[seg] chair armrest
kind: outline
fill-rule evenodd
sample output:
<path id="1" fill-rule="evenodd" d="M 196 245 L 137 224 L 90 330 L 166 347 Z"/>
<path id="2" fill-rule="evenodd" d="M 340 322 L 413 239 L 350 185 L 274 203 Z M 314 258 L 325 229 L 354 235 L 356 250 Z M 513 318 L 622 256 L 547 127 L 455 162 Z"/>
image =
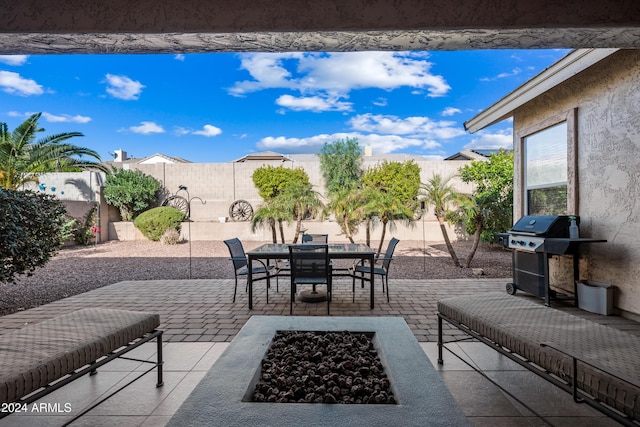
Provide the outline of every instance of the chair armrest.
<path id="1" fill-rule="evenodd" d="M 267 275 L 274 275 L 278 273 L 279 271 L 279 267 L 278 269 L 277 264 L 272 266 L 274 271 L 272 274 L 269 269 L 269 265 L 267 264 L 263 261 L 259 259 L 256 259 L 251 261 L 255 261 L 261 264 L 264 268 Z"/>

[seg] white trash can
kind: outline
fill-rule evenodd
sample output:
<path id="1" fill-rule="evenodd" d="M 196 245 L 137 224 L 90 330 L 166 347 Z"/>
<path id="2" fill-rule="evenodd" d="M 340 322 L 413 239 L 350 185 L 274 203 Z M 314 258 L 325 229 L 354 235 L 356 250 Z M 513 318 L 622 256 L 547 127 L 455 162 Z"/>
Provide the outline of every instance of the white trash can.
<path id="1" fill-rule="evenodd" d="M 603 315 L 608 315 L 612 314 L 613 308 L 613 295 L 615 287 L 610 284 L 585 280 L 577 281 L 577 289 L 578 307 L 584 310 Z"/>

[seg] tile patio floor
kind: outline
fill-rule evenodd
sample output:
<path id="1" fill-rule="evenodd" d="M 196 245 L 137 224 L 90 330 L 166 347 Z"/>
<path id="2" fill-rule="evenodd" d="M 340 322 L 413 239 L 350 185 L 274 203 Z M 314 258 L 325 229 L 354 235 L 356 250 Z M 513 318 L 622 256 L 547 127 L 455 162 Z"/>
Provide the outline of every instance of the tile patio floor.
<path id="1" fill-rule="evenodd" d="M 81 308 L 95 306 L 156 312 L 160 314 L 165 336 L 164 356 L 165 386 L 155 389 L 155 375 L 147 375 L 72 424 L 80 426 L 164 426 L 251 315 L 288 315 L 287 284 L 281 281 L 280 292 L 271 291 L 266 304 L 264 284 L 259 284 L 254 292 L 254 310 L 248 310 L 247 294 L 239 288 L 236 304 L 231 303 L 234 280 L 189 280 L 159 281 L 121 282 L 36 308 L 0 317 L 0 334 L 21 326 Z M 391 280 L 390 303 L 377 288 L 375 309 L 369 309 L 368 288 L 356 288 L 356 302 L 352 304 L 351 281 L 337 280 L 331 313 L 336 316 L 400 316 L 404 318 L 472 425 L 477 426 L 613 426 L 617 424 L 589 407 L 574 404 L 568 395 L 482 344 L 470 342 L 455 344 L 458 353 L 527 405 L 529 410 L 453 356 L 445 353 L 445 366 L 435 364 L 437 324 L 435 313 L 437 300 L 448 297 L 503 290 L 507 279 L 480 279 L 450 280 Z M 141 367 L 139 362 L 117 360 L 104 366 L 96 376 L 82 378 L 43 398 L 44 403 L 70 403 L 73 412 L 77 413 Z M 0 420 L 0 426 L 57 426 L 63 424 L 71 415 L 48 413 L 15 414 Z M 640 334 L 639 324 L 614 316 L 606 317 L 579 312 L 591 319 Z M 294 306 L 294 315 L 326 315 L 326 305 L 298 303 Z M 148 343 L 135 350 L 137 358 L 153 358 L 156 344 Z M 448 328 L 446 334 L 451 337 L 462 333 Z M 565 310 L 577 312 L 574 307 Z"/>

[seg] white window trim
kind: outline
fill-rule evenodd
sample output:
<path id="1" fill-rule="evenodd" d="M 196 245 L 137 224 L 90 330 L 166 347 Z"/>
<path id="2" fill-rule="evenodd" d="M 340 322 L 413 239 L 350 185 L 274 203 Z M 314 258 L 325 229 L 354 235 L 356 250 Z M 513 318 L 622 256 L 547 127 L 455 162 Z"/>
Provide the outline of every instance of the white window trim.
<path id="1" fill-rule="evenodd" d="M 554 115 L 530 127 L 517 131 L 515 138 L 514 150 L 515 162 L 514 191 L 515 189 L 514 204 L 514 221 L 525 215 L 526 201 L 525 174 L 526 169 L 525 167 L 524 142 L 526 137 L 563 122 L 567 122 L 567 211 L 569 215 L 579 215 L 578 196 L 578 155 L 577 132 L 577 107 L 566 112 Z"/>

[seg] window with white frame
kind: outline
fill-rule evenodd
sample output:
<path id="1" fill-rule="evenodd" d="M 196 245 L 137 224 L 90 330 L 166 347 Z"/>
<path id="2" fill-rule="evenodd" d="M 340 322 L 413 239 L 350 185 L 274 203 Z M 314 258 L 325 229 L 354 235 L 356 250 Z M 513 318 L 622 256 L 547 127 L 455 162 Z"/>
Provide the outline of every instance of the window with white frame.
<path id="1" fill-rule="evenodd" d="M 563 215 L 568 213 L 568 199 L 567 195 L 568 181 L 567 175 L 568 165 L 567 138 L 568 140 L 567 122 L 565 121 L 526 136 L 523 140 L 524 158 L 524 178 L 526 211 L 530 215 Z"/>

